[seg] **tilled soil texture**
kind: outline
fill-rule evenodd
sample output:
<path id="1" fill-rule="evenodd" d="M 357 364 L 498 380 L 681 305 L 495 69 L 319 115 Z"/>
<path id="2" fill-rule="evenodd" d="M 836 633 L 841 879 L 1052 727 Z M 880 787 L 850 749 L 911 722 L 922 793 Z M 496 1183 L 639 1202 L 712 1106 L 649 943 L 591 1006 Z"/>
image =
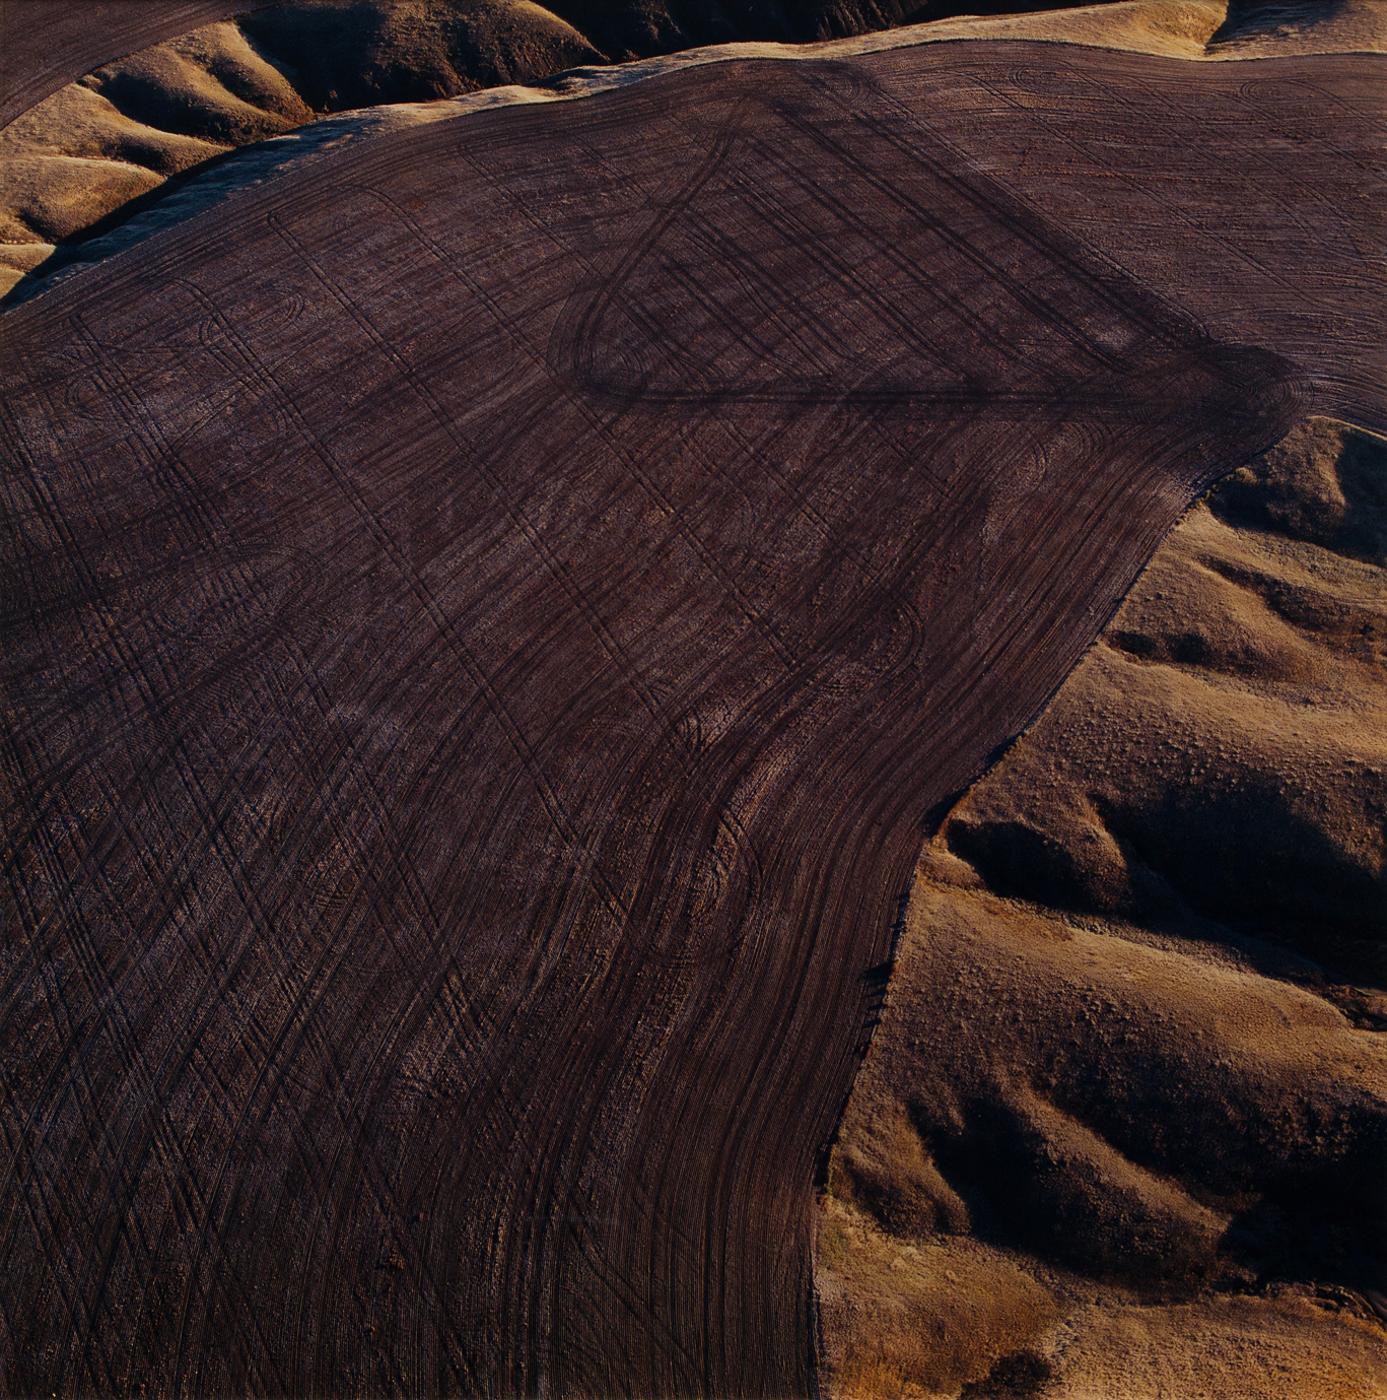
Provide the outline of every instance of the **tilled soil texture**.
<path id="1" fill-rule="evenodd" d="M 15 1392 L 799 1395 L 813 1386 L 811 1241 L 816 1173 L 868 1036 L 923 828 L 1052 693 L 1192 495 L 1281 436 L 1301 411 L 1343 412 L 1337 385 L 1368 393 L 1337 302 L 1285 358 L 1258 342 L 1262 308 L 1321 280 L 1341 294 L 1380 230 L 1361 210 L 1376 159 L 1371 58 L 1286 63 L 1256 110 L 1241 101 L 1247 77 L 1093 52 L 939 48 L 844 63 L 716 64 L 563 106 L 513 108 L 386 136 L 319 159 L 57 287 L 4 317 L 6 901 L 8 905 L 4 1349 Z M 979 167 L 934 120 L 940 92 L 1010 90 L 1021 57 L 1095 93 L 1127 84 L 1131 133 L 1166 122 L 1160 86 L 1268 167 L 1228 185 L 1284 237 L 1262 244 L 1240 287 L 1245 320 L 1201 327 L 1207 266 L 1154 292 Z M 1137 225 L 1097 147 L 1087 157 L 1114 231 Z M 1153 167 L 1177 248 L 1187 183 Z M 994 123 L 1021 150 L 1033 133 L 1022 102 Z M 1304 140 L 1279 139 L 1265 117 L 1278 100 Z M 1300 82 L 1328 95 L 1307 112 Z"/>
<path id="2" fill-rule="evenodd" d="M 422 103 L 486 88 L 543 83 L 568 73 L 550 92 L 591 82 L 612 61 L 740 41 L 799 41 L 866 34 L 914 18 L 935 17 L 975 6 L 978 0 L 939 0 L 923 8 L 909 0 L 552 0 L 548 8 L 527 0 L 0 0 L 0 293 L 21 292 L 70 263 L 102 257 L 108 236 L 152 216 L 166 219 L 187 195 L 185 176 L 228 151 L 296 130 L 331 113 L 352 112 L 360 125 L 363 109 Z M 1213 33 L 1218 4 L 1200 0 L 1203 31 Z M 1005 22 L 1031 24 L 1070 10 L 1059 1 L 1055 9 Z M 1030 8 L 1030 0 L 999 0 L 990 9 Z M 1090 25 L 1094 15 L 1131 7 L 1084 7 Z M 248 162 L 239 162 L 235 176 L 247 179 Z"/>

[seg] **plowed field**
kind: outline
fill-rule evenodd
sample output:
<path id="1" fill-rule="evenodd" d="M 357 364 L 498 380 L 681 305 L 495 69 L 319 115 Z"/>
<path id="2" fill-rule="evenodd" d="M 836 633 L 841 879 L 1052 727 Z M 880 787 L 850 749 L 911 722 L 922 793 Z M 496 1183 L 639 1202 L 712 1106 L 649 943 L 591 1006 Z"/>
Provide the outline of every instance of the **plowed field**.
<path id="1" fill-rule="evenodd" d="M 1 320 L 6 861 L 4 1288 L 0 1336 L 13 1392 L 185 1393 L 804 1394 L 814 1385 L 811 1244 L 815 1178 L 868 1037 L 922 833 L 1053 692 L 1188 501 L 1314 410 L 1383 419 L 1381 364 L 1352 321 L 1381 314 L 1363 267 L 1382 251 L 1368 57 L 1266 64 L 1253 102 L 1244 75 L 1094 51 L 940 47 L 836 63 L 713 63 L 572 103 L 503 109 L 378 138 L 274 180 L 40 295 Z M 1278 236 L 1213 256 L 1212 186 Z M 1069 130 L 1072 194 L 1027 190 L 1027 157 Z M 1047 110 L 1033 75 L 1062 68 L 1113 121 L 1110 138 L 1081 109 Z M 1157 141 L 1174 94 L 1206 144 Z"/>

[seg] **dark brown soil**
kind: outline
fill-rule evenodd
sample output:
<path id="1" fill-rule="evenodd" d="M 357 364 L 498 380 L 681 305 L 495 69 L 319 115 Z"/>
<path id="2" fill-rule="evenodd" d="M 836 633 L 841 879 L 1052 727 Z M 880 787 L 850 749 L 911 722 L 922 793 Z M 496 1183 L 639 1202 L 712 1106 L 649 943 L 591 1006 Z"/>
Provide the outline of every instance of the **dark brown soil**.
<path id="1" fill-rule="evenodd" d="M 1000 45 L 986 53 L 943 47 L 840 64 L 721 63 L 570 105 L 498 111 L 365 142 L 263 186 L 42 295 L 4 317 L 0 437 L 5 453 L 3 718 L 9 954 L 0 983 L 6 1062 L 5 1362 L 15 1392 L 800 1395 L 813 1385 L 811 1250 L 816 1176 L 869 1033 L 922 832 L 1052 694 L 1189 500 L 1315 410 L 1383 421 L 1382 388 L 1360 330 L 1379 310 L 1357 268 L 1382 242 L 1362 203 L 1378 172 L 1371 58 L 1262 65 L 1257 79 L 1143 59 Z M 1073 180 L 1038 207 L 1024 155 L 1110 109 L 1115 91 L 1145 178 L 1104 142 L 1076 143 Z M 1244 268 L 1204 201 L 1228 178 L 1230 150 L 1258 176 L 1237 181 L 1238 213 L 1264 231 Z M 1201 146 L 1171 143 L 1172 111 L 1207 135 Z"/>

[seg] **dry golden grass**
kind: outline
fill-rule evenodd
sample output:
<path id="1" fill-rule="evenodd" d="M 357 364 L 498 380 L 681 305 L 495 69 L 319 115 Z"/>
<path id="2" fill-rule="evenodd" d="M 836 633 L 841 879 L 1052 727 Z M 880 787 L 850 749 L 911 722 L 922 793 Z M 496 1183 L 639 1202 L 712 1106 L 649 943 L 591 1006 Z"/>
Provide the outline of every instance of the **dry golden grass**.
<path id="1" fill-rule="evenodd" d="M 1102 1302 L 1079 1310 L 1070 1321 L 1073 1338 L 1062 1356 L 1062 1379 L 1041 1393 L 1053 1400 L 1290 1400 L 1378 1400 L 1387 1390 L 1387 1365 L 1380 1326 L 1322 1299 L 1292 1293 L 1264 1298 L 1214 1297 L 1193 1304 L 1108 1306 Z"/>
<path id="2" fill-rule="evenodd" d="M 1382 1173 L 1387 1161 L 1387 1006 L 1380 990 L 1387 794 L 1387 443 L 1338 423 L 1311 420 L 1196 506 L 1157 554 L 1102 638 L 1030 732 L 958 804 L 922 858 L 886 1007 L 834 1151 L 819 1260 L 825 1351 L 846 1395 L 959 1394 L 985 1360 L 1036 1351 L 1020 1378 L 1041 1396 L 1361 1396 L 1383 1394 Z M 940 1250 L 977 1245 L 996 1251 L 1051 1297 L 1062 1320 L 1040 1342 L 980 1310 L 969 1354 L 945 1370 L 873 1331 L 873 1294 L 912 1299 L 912 1328 L 950 1330 L 958 1300 L 940 1300 Z M 1000 1372 L 979 1393 L 1015 1394 Z M 874 1370 L 885 1347 L 897 1371 Z"/>
<path id="3" fill-rule="evenodd" d="M 910 1400 L 958 1393 L 960 1386 L 986 1377 L 1001 1358 L 1044 1343 L 1059 1315 L 1050 1293 L 1006 1257 L 965 1240 L 917 1244 L 885 1233 L 868 1215 L 830 1197 L 819 1226 L 820 1308 L 833 1336 L 851 1337 L 851 1344 L 838 1360 L 836 1379 L 839 1395 L 886 1396 Z"/>

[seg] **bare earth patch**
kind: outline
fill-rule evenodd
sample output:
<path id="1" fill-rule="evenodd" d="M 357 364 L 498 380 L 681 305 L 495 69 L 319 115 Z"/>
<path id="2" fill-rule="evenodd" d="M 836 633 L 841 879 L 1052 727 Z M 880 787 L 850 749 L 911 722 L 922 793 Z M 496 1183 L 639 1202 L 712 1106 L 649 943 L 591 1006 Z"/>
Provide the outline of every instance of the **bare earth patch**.
<path id="1" fill-rule="evenodd" d="M 1384 707 L 1381 73 L 1379 7 L 1140 2 L 923 27 L 805 49 L 758 43 L 596 67 L 722 36 L 675 5 L 361 2 L 272 5 L 100 63 L 0 133 L 14 299 L 0 320 L 4 655 L 0 659 L 4 1068 L 1 1364 L 16 1393 L 799 1395 L 825 1376 L 846 1396 L 1371 1395 L 1380 1390 Z M 895 6 L 822 4 L 807 38 L 894 22 Z M 1117 604 L 1190 501 L 1232 473 L 1183 523 L 1091 650 Z"/>

